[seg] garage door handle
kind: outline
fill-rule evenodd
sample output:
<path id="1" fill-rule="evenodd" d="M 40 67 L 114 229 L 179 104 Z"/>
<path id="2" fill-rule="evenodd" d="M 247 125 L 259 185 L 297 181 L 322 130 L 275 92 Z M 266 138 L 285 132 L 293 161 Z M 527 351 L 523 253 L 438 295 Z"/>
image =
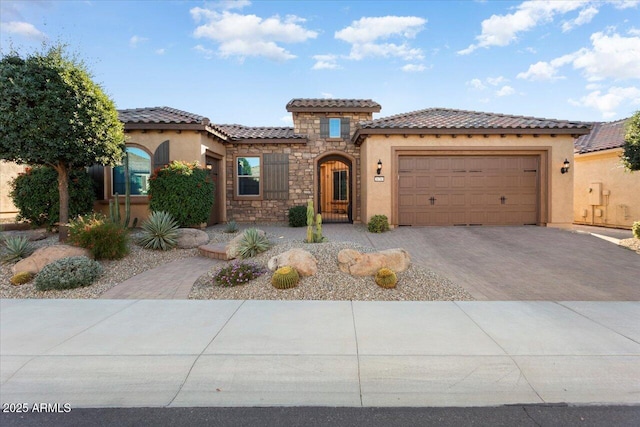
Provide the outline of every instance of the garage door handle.
<path id="1" fill-rule="evenodd" d="M 501 200 L 501 204 L 505 204 L 506 202 L 506 197 L 503 196 L 499 199 Z"/>
<path id="2" fill-rule="evenodd" d="M 431 205 L 434 205 L 436 200 L 437 200 L 436 198 L 432 196 L 429 200 Z"/>

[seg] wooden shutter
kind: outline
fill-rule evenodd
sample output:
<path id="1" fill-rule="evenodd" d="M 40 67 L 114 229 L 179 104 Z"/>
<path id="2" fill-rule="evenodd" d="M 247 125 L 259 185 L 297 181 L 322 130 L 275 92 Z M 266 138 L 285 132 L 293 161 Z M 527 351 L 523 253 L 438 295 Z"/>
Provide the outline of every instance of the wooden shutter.
<path id="1" fill-rule="evenodd" d="M 326 118 L 320 118 L 320 138 L 329 138 L 329 132 L 330 134 L 329 125 L 329 118 L 324 117 Z"/>
<path id="2" fill-rule="evenodd" d="M 104 191 L 104 171 L 105 169 L 103 165 L 96 164 L 89 167 L 87 171 L 94 183 L 94 188 L 96 200 L 104 200 L 105 196 Z"/>
<path id="3" fill-rule="evenodd" d="M 285 153 L 278 153 L 276 154 L 263 154 L 263 198 L 266 200 L 289 200 L 289 155 Z"/>
<path id="4" fill-rule="evenodd" d="M 350 138 L 350 118 L 346 117 L 342 117 L 344 118 L 341 118 L 341 138 L 345 140 L 349 140 Z"/>
<path id="5" fill-rule="evenodd" d="M 169 163 L 169 140 L 166 140 L 158 146 L 153 156 L 153 166 L 154 170 L 159 167 L 163 167 Z"/>

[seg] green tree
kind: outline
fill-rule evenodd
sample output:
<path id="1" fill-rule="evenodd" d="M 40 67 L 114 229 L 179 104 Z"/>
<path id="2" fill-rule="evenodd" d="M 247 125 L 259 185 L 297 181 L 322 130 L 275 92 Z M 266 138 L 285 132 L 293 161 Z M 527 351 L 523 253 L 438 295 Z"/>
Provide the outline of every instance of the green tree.
<path id="1" fill-rule="evenodd" d="M 98 85 L 92 81 L 91 75 L 83 63 L 65 53 L 65 46 L 58 45 L 22 58 L 16 51 L 3 55 L 0 61 L 0 159 L 35 165 L 48 165 L 54 168 L 58 174 L 58 188 L 60 200 L 60 224 L 67 225 L 69 218 L 69 170 L 94 164 L 115 165 L 121 160 L 124 149 L 124 131 L 114 104 Z M 66 227 L 61 227 L 60 240 L 66 239 Z"/>
<path id="2" fill-rule="evenodd" d="M 626 122 L 626 129 L 624 149 L 622 160 L 626 168 L 632 171 L 640 171 L 640 111 L 638 111 Z"/>

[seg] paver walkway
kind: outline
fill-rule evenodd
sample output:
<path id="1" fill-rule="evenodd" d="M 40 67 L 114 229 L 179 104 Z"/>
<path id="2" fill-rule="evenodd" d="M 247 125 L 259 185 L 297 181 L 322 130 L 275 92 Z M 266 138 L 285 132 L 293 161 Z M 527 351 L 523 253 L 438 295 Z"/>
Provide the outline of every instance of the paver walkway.
<path id="1" fill-rule="evenodd" d="M 103 299 L 187 299 L 194 283 L 197 279 L 215 265 L 223 262 L 203 257 L 192 257 L 174 261 L 132 277 L 110 289 L 99 297 Z"/>

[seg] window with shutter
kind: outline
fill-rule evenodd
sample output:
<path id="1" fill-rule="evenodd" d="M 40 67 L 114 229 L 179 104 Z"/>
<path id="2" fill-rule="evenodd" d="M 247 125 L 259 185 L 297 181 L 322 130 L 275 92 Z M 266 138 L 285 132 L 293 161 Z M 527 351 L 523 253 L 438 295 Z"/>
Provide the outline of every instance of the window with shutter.
<path id="1" fill-rule="evenodd" d="M 320 138 L 344 139 L 346 140 L 350 138 L 350 118 L 346 117 L 341 118 L 320 118 Z"/>
<path id="2" fill-rule="evenodd" d="M 274 153 L 272 154 L 263 154 L 263 161 L 264 166 L 263 173 L 263 180 L 264 184 L 263 195 L 265 200 L 289 200 L 289 155 L 285 153 Z"/>

